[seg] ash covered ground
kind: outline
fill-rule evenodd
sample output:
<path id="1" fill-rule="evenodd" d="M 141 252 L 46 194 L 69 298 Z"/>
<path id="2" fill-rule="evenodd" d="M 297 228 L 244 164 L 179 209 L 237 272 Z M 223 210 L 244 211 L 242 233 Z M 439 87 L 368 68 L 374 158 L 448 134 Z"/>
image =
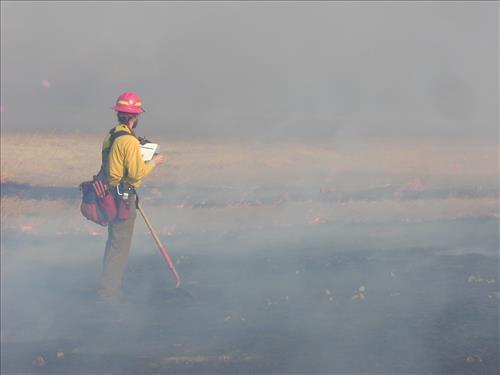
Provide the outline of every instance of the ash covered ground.
<path id="1" fill-rule="evenodd" d="M 499 373 L 498 307 L 500 295 L 498 285 L 498 220 L 491 219 L 458 219 L 414 223 L 322 223 L 313 226 L 219 232 L 215 231 L 163 237 L 183 280 L 182 288 L 192 295 L 187 296 L 173 289 L 173 279 L 150 237 L 137 228 L 134 246 L 124 280 L 124 301 L 120 306 L 109 308 L 96 305 L 94 294 L 101 267 L 101 256 L 105 238 L 101 236 L 62 236 L 57 239 L 27 234 L 3 235 L 2 243 L 2 373 L 90 374 L 111 373 L 444 373 Z"/>

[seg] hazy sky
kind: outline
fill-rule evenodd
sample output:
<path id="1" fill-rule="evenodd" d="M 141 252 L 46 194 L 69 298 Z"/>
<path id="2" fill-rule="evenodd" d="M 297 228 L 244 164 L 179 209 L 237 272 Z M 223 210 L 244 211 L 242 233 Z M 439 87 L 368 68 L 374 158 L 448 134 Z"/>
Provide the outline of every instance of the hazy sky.
<path id="1" fill-rule="evenodd" d="M 23 130 L 54 130 L 104 132 L 115 124 L 115 114 L 110 108 L 122 91 L 138 91 L 148 112 L 141 118 L 141 133 L 148 135 L 161 134 L 179 137 L 253 139 L 321 139 L 349 137 L 469 139 L 498 140 L 499 64 L 499 2 L 357 2 L 262 2 L 159 2 L 17 2 L 1 1 L 1 81 L 2 131 Z"/>

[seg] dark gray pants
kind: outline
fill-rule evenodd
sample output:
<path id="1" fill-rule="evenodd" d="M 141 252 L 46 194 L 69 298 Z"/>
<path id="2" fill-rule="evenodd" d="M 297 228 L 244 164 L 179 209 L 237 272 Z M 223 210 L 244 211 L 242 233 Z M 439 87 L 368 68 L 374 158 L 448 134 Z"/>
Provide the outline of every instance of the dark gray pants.
<path id="1" fill-rule="evenodd" d="M 103 268 L 101 276 L 100 286 L 97 293 L 100 300 L 112 302 L 119 300 L 122 284 L 123 275 L 127 262 L 130 250 L 136 214 L 136 195 L 131 193 L 129 198 L 130 212 L 128 219 L 124 220 L 116 220 L 108 225 L 108 238 L 106 244 L 103 262 Z"/>

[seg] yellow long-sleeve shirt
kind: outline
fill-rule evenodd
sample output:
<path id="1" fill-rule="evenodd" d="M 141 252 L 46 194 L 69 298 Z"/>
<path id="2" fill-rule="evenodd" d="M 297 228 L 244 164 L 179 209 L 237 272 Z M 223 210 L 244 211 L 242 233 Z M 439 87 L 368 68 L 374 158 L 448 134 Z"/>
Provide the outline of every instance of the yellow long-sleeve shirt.
<path id="1" fill-rule="evenodd" d="M 119 182 L 123 181 L 128 183 L 135 187 L 141 186 L 141 180 L 153 170 L 155 164 L 150 162 L 144 162 L 140 152 L 140 145 L 139 141 L 132 132 L 126 125 L 121 124 L 115 127 L 115 132 L 120 131 L 126 131 L 133 136 L 124 135 L 116 138 L 112 145 L 107 158 L 104 162 L 104 168 L 108 182 L 112 186 L 116 186 Z M 111 135 L 107 134 L 103 142 L 103 153 L 109 149 L 110 139 Z"/>

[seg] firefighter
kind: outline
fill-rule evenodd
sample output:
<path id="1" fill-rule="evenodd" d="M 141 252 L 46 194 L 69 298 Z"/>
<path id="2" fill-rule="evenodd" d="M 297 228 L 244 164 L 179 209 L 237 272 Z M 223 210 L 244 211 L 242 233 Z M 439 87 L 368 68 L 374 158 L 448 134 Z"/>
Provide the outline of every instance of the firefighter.
<path id="1" fill-rule="evenodd" d="M 116 104 L 112 109 L 117 111 L 118 125 L 111 130 L 104 139 L 102 151 L 102 177 L 108 184 L 110 189 L 115 195 L 119 217 L 108 224 L 108 236 L 106 244 L 100 286 L 97 292 L 99 302 L 114 303 L 120 301 L 122 278 L 129 254 L 136 215 L 136 197 L 135 189 L 141 185 L 141 180 L 151 172 L 155 166 L 165 162 L 164 154 L 155 154 L 150 161 L 144 162 L 140 152 L 140 142 L 134 132 L 139 122 L 139 116 L 144 112 L 140 96 L 133 92 L 125 92 L 118 97 Z"/>

